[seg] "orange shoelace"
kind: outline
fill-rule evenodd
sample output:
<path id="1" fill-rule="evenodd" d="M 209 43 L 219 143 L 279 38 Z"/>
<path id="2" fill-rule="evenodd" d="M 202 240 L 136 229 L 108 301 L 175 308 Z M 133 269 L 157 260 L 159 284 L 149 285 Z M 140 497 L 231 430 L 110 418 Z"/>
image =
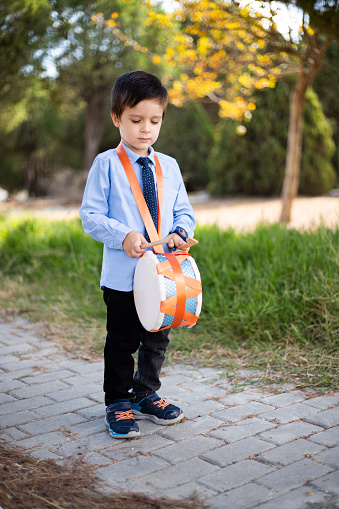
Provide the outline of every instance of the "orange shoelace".
<path id="1" fill-rule="evenodd" d="M 115 416 L 117 421 L 123 420 L 134 419 L 133 415 L 131 410 L 127 410 L 129 411 L 117 411 L 115 412 Z"/>
<path id="2" fill-rule="evenodd" d="M 153 404 L 157 406 L 163 410 L 164 409 L 170 404 L 161 398 L 160 400 L 156 401 L 153 402 Z"/>

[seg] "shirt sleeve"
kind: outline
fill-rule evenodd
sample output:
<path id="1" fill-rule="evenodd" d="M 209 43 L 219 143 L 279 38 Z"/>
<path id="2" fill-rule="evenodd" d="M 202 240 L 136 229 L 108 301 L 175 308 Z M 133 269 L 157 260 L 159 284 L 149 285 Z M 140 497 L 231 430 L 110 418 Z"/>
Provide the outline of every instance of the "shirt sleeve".
<path id="1" fill-rule="evenodd" d="M 110 190 L 109 161 L 107 158 L 96 157 L 88 176 L 83 198 L 82 205 L 79 212 L 84 230 L 88 234 L 97 241 L 101 242 L 110 248 L 123 250 L 122 243 L 126 236 L 132 229 L 115 219 L 108 217 L 109 208 L 108 203 Z"/>
<path id="2" fill-rule="evenodd" d="M 173 230 L 178 226 L 179 226 L 185 229 L 190 237 L 194 237 L 194 232 L 196 225 L 196 223 L 192 207 L 189 201 L 188 197 L 183 180 L 180 173 L 180 182 L 178 191 L 173 211 Z"/>

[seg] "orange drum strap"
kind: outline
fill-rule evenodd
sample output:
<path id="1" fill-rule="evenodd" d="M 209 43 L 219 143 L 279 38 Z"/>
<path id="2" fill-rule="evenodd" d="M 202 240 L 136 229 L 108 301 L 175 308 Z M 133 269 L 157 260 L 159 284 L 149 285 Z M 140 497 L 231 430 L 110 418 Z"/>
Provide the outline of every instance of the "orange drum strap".
<path id="1" fill-rule="evenodd" d="M 173 273 L 176 285 L 176 308 L 173 321 L 170 327 L 174 328 L 181 325 L 184 316 L 186 303 L 186 294 L 185 281 L 180 264 L 176 257 L 173 253 L 167 253 L 165 255 L 169 262 L 173 270 Z"/>
<path id="2" fill-rule="evenodd" d="M 183 275 L 180 263 L 189 257 L 191 255 L 182 251 L 174 253 L 166 254 L 165 255 L 167 259 L 157 265 L 157 271 L 159 275 L 162 275 L 174 281 L 176 285 L 177 294 L 160 303 L 160 311 L 165 314 L 175 316 L 172 324 L 161 329 L 165 329 L 175 327 L 174 323 L 179 322 L 179 325 L 192 325 L 196 323 L 198 319 L 196 315 L 186 311 L 186 302 L 189 298 L 200 295 L 202 292 L 202 288 L 201 281 Z M 177 267 L 180 266 L 180 283 L 178 288 Z M 182 277 L 184 280 L 184 284 L 182 284 Z M 174 266 L 175 261 L 178 264 Z M 174 263 L 172 263 L 174 257 Z"/>
<path id="3" fill-rule="evenodd" d="M 122 144 L 120 143 L 116 150 L 119 158 L 123 166 L 136 202 L 141 216 L 152 243 L 162 238 L 162 232 L 161 219 L 163 196 L 163 182 L 161 166 L 156 155 L 155 155 L 158 201 L 158 232 L 157 232 L 153 221 L 145 200 L 140 186 L 132 165 Z M 154 246 L 154 252 L 158 254 L 165 254 L 162 245 Z"/>

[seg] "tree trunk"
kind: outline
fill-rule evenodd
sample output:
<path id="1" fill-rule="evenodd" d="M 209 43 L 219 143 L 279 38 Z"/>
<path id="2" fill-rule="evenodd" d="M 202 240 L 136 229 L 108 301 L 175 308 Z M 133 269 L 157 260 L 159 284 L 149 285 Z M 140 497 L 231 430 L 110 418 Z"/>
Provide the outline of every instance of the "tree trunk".
<path id="1" fill-rule="evenodd" d="M 287 153 L 285 169 L 285 173 L 281 197 L 282 199 L 282 208 L 280 221 L 286 223 L 290 221 L 292 204 L 294 199 L 297 195 L 299 183 L 300 169 L 300 164 L 302 149 L 303 123 L 303 115 L 305 103 L 305 94 L 307 89 L 308 83 L 307 75 L 302 72 L 299 77 L 297 82 L 291 93 L 290 100 L 290 110 L 287 149 Z"/>
<path id="2" fill-rule="evenodd" d="M 30 198 L 37 198 L 37 177 L 35 165 L 35 159 L 32 153 L 26 153 L 25 160 L 25 187 L 27 191 Z"/>
<path id="3" fill-rule="evenodd" d="M 98 153 L 103 131 L 103 123 L 105 104 L 105 97 L 95 97 L 91 100 L 87 101 L 85 121 L 85 141 L 84 164 L 85 170 L 88 171 L 92 164 L 94 159 Z"/>

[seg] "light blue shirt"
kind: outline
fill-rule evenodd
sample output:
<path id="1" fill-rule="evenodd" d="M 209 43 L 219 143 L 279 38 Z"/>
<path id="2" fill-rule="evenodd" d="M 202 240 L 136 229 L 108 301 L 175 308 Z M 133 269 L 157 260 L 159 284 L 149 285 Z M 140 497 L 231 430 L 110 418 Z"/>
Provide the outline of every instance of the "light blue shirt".
<path id="1" fill-rule="evenodd" d="M 118 157 L 116 149 L 111 149 L 96 156 L 89 173 L 80 211 L 80 215 L 85 232 L 98 241 L 104 244 L 102 268 L 100 286 L 122 291 L 131 291 L 133 287 L 133 277 L 138 258 L 130 258 L 123 249 L 122 244 L 127 234 L 131 231 L 138 231 L 144 235 L 145 228 L 124 169 Z M 164 237 L 178 226 L 184 227 L 189 236 L 193 236 L 196 223 L 183 181 L 179 167 L 175 159 L 157 152 L 163 175 L 163 192 L 162 233 Z M 136 154 L 123 143 L 123 145 L 132 164 L 142 190 L 142 171 L 140 166 L 136 161 L 140 156 Z M 152 170 L 155 176 L 154 148 L 150 147 L 149 157 L 152 163 Z M 168 252 L 168 246 L 164 244 L 164 249 Z"/>

